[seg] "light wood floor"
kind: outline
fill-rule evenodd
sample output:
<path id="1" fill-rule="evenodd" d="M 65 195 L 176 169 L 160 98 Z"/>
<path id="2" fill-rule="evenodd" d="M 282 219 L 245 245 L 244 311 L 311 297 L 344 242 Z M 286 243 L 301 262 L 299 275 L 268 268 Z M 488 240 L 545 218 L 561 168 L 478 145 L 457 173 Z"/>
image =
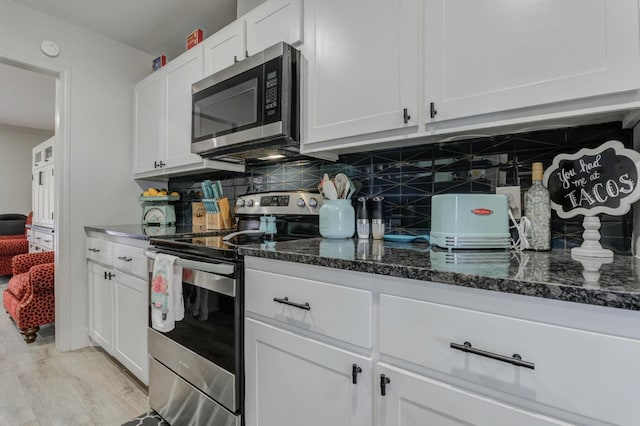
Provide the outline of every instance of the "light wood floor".
<path id="1" fill-rule="evenodd" d="M 103 352 L 93 347 L 62 353 L 57 351 L 54 344 L 54 325 L 41 328 L 36 341 L 27 345 L 4 309 L 0 309 L 0 426 L 30 425 L 49 426 L 95 425 L 104 426 L 119 425 L 147 411 L 147 393 L 143 386 L 124 373 L 123 368 Z M 0 284 L 0 293 L 6 288 L 6 284 Z"/>

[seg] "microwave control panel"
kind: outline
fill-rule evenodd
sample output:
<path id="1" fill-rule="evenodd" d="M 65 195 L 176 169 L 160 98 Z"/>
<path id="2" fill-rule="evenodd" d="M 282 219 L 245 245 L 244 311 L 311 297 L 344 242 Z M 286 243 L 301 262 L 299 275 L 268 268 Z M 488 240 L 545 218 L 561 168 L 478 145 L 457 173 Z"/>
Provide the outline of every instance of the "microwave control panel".
<path id="1" fill-rule="evenodd" d="M 267 123 L 280 121 L 281 113 L 280 115 L 281 109 L 280 101 L 282 89 L 282 65 L 281 58 L 277 58 L 266 63 L 264 67 L 264 121 Z"/>

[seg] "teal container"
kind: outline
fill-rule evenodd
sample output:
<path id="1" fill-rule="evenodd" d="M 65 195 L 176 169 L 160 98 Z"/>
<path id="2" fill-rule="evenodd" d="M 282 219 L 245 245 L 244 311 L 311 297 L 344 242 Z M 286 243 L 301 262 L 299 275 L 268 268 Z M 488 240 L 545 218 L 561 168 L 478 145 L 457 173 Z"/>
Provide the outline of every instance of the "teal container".
<path id="1" fill-rule="evenodd" d="M 339 239 L 352 237 L 355 231 L 355 212 L 350 199 L 339 199 L 337 200 L 324 200 L 319 212 L 319 229 L 322 237 L 327 238 Z"/>

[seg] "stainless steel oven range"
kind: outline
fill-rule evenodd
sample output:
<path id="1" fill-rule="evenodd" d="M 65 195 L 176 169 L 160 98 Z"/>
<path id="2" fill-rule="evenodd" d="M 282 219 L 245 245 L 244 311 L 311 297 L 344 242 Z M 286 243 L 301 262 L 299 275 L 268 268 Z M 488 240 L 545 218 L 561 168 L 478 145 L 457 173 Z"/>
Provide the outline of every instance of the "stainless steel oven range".
<path id="1" fill-rule="evenodd" d="M 241 260 L 228 261 L 211 259 L 159 250 L 163 252 L 179 255 L 177 262 L 183 269 L 183 296 L 185 307 L 185 319 L 176 322 L 174 330 L 164 333 L 148 328 L 148 344 L 150 359 L 150 370 L 149 399 L 151 407 L 170 423 L 177 425 L 183 424 L 225 426 L 240 426 L 243 390 L 242 328 L 243 314 L 242 280 L 243 266 Z M 150 271 L 153 267 L 153 259 L 158 251 L 148 250 L 147 255 L 150 259 Z"/>
<path id="2" fill-rule="evenodd" d="M 243 330 L 244 304 L 243 259 L 236 248 L 245 244 L 273 244 L 278 241 L 319 236 L 318 225 L 318 213 L 322 198 L 316 193 L 297 191 L 246 194 L 237 199 L 235 211 L 238 231 L 250 231 L 227 240 L 230 232 L 216 232 L 151 239 L 151 247 L 147 252 L 150 274 L 153 269 L 154 259 L 159 252 L 176 256 L 178 265 L 183 266 L 182 288 L 185 311 L 184 319 L 176 322 L 173 331 L 163 333 L 148 327 L 148 343 L 150 360 L 149 381 L 149 405 L 172 425 L 243 426 L 244 390 Z M 263 214 L 275 216 L 277 232 L 266 240 L 258 232 Z"/>

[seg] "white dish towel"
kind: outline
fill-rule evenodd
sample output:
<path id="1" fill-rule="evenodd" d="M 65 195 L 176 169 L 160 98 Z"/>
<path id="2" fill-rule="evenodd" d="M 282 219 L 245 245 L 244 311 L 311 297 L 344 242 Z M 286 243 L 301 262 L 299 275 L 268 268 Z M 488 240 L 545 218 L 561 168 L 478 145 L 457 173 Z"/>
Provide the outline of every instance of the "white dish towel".
<path id="1" fill-rule="evenodd" d="M 151 318 L 152 328 L 162 332 L 169 332 L 175 328 L 175 321 L 181 321 L 184 317 L 184 303 L 182 295 L 182 267 L 176 264 L 177 257 L 164 254 L 158 253 L 155 259 L 152 277 L 151 290 Z"/>

